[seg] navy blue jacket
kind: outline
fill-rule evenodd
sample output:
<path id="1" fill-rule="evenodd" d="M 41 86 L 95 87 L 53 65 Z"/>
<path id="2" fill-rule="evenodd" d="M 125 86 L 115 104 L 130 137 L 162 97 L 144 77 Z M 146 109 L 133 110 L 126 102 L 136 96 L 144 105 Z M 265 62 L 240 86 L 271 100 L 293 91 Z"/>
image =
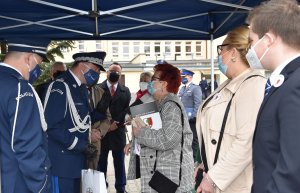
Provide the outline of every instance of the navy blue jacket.
<path id="1" fill-rule="evenodd" d="M 0 64 L 0 119 L 0 151 L 1 175 L 2 193 L 16 193 L 51 192 L 51 184 L 49 171 L 50 163 L 47 153 L 47 142 L 46 133 L 42 130 L 40 117 L 36 99 L 32 89 L 27 81 L 23 79 L 21 75 L 15 70 Z M 20 83 L 20 91 L 19 104 L 16 121 L 15 129 L 13 129 L 17 103 L 18 89 L 18 83 Z"/>
<path id="2" fill-rule="evenodd" d="M 299 151 L 300 129 L 300 57 L 299 57 L 292 61 L 283 69 L 281 73 L 284 77 L 284 82 L 278 87 L 271 87 L 268 95 L 264 99 L 260 108 L 257 119 L 257 123 L 254 136 L 253 145 L 253 154 L 254 174 L 253 172 L 254 181 L 252 189 L 252 193 L 300 193 L 300 156 Z"/>
<path id="3" fill-rule="evenodd" d="M 77 131 L 73 132 L 68 130 L 74 127 L 70 114 L 70 110 L 67 101 L 66 88 L 64 84 L 58 80 L 63 80 L 69 87 L 74 103 L 79 114 L 82 120 L 89 113 L 89 109 L 87 88 L 83 85 L 79 86 L 69 70 L 54 82 L 50 94 L 49 99 L 45 107 L 45 118 L 48 125 L 49 154 L 52 165 L 51 174 L 57 176 L 67 178 L 80 178 L 82 169 L 86 168 L 86 158 L 83 152 L 88 142 L 88 136 L 89 130 L 82 132 Z"/>

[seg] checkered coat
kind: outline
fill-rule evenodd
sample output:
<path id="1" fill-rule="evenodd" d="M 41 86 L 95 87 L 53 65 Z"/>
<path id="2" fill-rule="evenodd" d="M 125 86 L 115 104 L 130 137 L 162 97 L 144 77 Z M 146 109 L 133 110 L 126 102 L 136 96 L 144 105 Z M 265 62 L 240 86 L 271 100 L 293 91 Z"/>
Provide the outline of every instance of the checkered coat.
<path id="1" fill-rule="evenodd" d="M 148 184 L 154 172 L 153 172 L 155 160 L 157 158 L 157 164 L 156 169 L 174 182 L 178 184 L 179 182 L 180 156 L 181 148 L 182 130 L 184 135 L 183 155 L 182 166 L 182 176 L 180 186 L 175 193 L 187 192 L 191 191 L 194 185 L 193 174 L 193 160 L 191 143 L 192 145 L 192 134 L 187 117 L 182 104 L 177 96 L 173 94 L 169 94 L 165 99 L 158 103 L 158 108 L 161 114 L 162 122 L 162 128 L 158 130 L 153 130 L 145 128 L 141 128 L 140 135 L 135 139 L 141 146 L 140 159 L 141 181 L 141 192 L 148 193 L 155 193 L 156 191 L 151 188 Z M 128 174 L 128 179 L 135 179 L 135 156 L 131 156 L 131 159 Z M 184 126 L 182 126 L 181 119 L 181 115 L 184 115 Z M 158 156 L 156 157 L 156 150 L 158 150 Z M 180 105 L 181 109 L 180 110 L 176 103 Z"/>

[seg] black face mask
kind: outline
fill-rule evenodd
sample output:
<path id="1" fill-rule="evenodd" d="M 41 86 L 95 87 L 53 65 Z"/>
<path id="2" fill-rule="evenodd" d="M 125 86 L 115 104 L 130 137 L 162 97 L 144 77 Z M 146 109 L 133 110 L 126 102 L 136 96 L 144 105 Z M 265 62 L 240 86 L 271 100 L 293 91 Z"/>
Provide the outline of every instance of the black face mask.
<path id="1" fill-rule="evenodd" d="M 115 72 L 111 72 L 109 76 L 109 81 L 113 83 L 117 82 L 119 79 L 120 75 L 119 74 Z"/>
<path id="2" fill-rule="evenodd" d="M 57 72 L 53 73 L 53 76 L 54 80 L 58 78 L 56 77 L 59 77 L 62 73 L 63 75 L 64 71 L 55 71 Z"/>

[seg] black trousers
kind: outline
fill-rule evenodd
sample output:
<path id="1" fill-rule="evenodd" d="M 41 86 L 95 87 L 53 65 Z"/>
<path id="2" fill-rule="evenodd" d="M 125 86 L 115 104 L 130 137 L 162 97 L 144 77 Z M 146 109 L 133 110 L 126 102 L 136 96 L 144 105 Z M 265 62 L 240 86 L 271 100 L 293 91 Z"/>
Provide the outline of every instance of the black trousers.
<path id="1" fill-rule="evenodd" d="M 196 130 L 196 119 L 194 118 L 190 120 L 189 121 L 190 127 L 192 131 L 193 135 L 192 147 L 193 153 L 194 163 L 196 159 L 197 148 L 198 150 L 199 145 L 198 138 Z"/>

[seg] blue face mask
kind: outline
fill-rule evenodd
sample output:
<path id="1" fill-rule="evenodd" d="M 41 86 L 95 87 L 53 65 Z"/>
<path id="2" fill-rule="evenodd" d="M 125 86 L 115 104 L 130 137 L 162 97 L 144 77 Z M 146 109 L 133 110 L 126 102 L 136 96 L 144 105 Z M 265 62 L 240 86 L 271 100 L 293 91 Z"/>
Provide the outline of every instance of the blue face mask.
<path id="1" fill-rule="evenodd" d="M 38 79 L 42 72 L 40 67 L 39 64 L 37 64 L 34 69 L 32 69 L 29 73 L 29 80 L 28 80 L 31 84 Z"/>
<path id="2" fill-rule="evenodd" d="M 153 82 L 149 82 L 147 88 L 149 94 L 152 95 L 156 92 L 156 89 L 154 87 L 154 82 L 152 81 Z"/>
<path id="3" fill-rule="evenodd" d="M 181 79 L 182 84 L 187 84 L 188 82 L 187 78 L 186 77 L 182 77 L 182 81 Z"/>
<path id="4" fill-rule="evenodd" d="M 222 59 L 222 55 L 219 55 L 218 58 L 218 67 L 221 72 L 222 72 L 225 76 L 228 68 L 226 64 L 223 64 Z"/>
<path id="5" fill-rule="evenodd" d="M 90 87 L 94 85 L 98 82 L 100 75 L 100 74 L 95 71 L 91 69 L 88 70 L 88 71 L 84 73 L 84 77 L 86 81 L 86 85 Z"/>

